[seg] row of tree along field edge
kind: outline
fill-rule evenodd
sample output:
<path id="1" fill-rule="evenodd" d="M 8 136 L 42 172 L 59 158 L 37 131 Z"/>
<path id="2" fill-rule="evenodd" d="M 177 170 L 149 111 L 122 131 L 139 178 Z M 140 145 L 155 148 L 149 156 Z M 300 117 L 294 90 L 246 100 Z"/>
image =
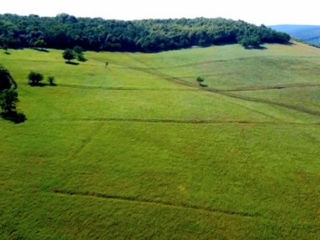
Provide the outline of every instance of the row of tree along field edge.
<path id="1" fill-rule="evenodd" d="M 105 20 L 101 18 L 78 18 L 65 14 L 60 14 L 55 17 L 40 17 L 36 15 L 22 16 L 10 14 L 4 14 L 0 16 L 0 44 L 2 48 L 22 48 L 27 47 L 40 48 L 55 48 L 59 49 L 72 48 L 76 46 L 80 46 L 86 50 L 105 51 L 128 51 L 155 52 L 159 51 L 186 48 L 194 46 L 203 46 L 229 44 L 241 43 L 246 47 L 256 47 L 260 44 L 267 43 L 274 43 L 287 44 L 291 37 L 287 34 L 275 31 L 263 25 L 258 26 L 241 21 L 237 21 L 220 18 L 210 19 L 206 18 L 184 19 L 150 20 L 122 21 L 118 20 Z"/>

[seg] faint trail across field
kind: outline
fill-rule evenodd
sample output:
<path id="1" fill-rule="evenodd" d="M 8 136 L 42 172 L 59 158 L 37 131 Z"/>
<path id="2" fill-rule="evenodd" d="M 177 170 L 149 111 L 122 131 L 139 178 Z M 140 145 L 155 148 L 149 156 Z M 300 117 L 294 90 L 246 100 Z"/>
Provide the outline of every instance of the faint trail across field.
<path id="1" fill-rule="evenodd" d="M 240 87 L 232 89 L 221 90 L 219 91 L 225 92 L 252 91 L 271 90 L 277 90 L 291 88 L 295 88 L 314 87 L 319 87 L 320 85 L 320 83 L 286 83 L 288 84 L 283 83 L 285 84 L 280 84 L 265 86 L 256 86 Z"/>
<path id="2" fill-rule="evenodd" d="M 91 142 L 95 135 L 99 133 L 100 130 L 103 126 L 104 125 L 102 121 L 100 124 L 95 125 L 95 129 L 86 137 L 80 145 L 68 158 L 71 159 L 75 158 L 80 155 L 80 154 L 87 145 Z"/>
<path id="3" fill-rule="evenodd" d="M 303 113 L 304 113 L 316 116 L 320 116 L 320 111 L 318 111 L 310 109 L 300 106 L 292 105 L 284 103 L 277 102 L 265 99 L 261 99 L 253 97 L 239 95 L 229 92 L 221 92 L 219 93 L 230 97 L 239 99 L 247 101 L 262 103 L 266 104 L 273 105 L 285 108 Z M 211 91 L 216 93 L 216 91 L 209 88 L 208 87 L 207 91 Z"/>
<path id="4" fill-rule="evenodd" d="M 203 65 L 207 64 L 218 63 L 230 62 L 237 61 L 249 60 L 256 59 L 264 59 L 267 57 L 263 56 L 248 56 L 246 57 L 229 58 L 223 59 L 218 59 L 203 61 L 188 63 L 177 65 L 167 66 L 152 68 L 154 67 L 150 67 L 150 69 L 154 70 L 163 69 L 170 69 L 181 68 L 186 67 Z M 140 59 L 136 58 L 135 57 L 131 55 L 130 57 L 136 61 L 145 65 L 145 62 Z M 120 66 L 125 66 L 122 64 L 117 64 Z"/>
<path id="5" fill-rule="evenodd" d="M 147 119 L 127 118 L 75 118 L 71 119 L 64 119 L 62 120 L 71 121 L 82 121 L 103 122 L 127 122 L 148 123 L 166 123 L 187 124 L 214 124 L 227 123 L 234 124 L 232 123 L 247 124 L 272 124 L 277 122 L 268 121 L 270 122 L 264 121 L 260 121 L 262 122 L 256 121 L 236 120 L 209 120 L 211 119 L 205 120 L 198 119 L 194 120 L 188 120 L 168 119 Z"/>
<path id="6" fill-rule="evenodd" d="M 134 197 L 122 196 L 110 195 L 102 193 L 90 192 L 72 191 L 56 189 L 56 190 L 52 191 L 56 194 L 62 194 L 60 195 L 74 196 L 93 197 L 97 198 L 114 200 L 119 201 L 123 201 L 141 204 L 149 204 L 161 206 L 166 207 L 185 209 L 197 210 L 212 213 L 219 213 L 231 215 L 236 215 L 244 217 L 257 217 L 261 215 L 257 213 L 242 212 L 227 210 L 204 207 L 194 205 L 185 203 L 174 203 L 166 201 L 146 199 L 139 199 Z"/>
<path id="7" fill-rule="evenodd" d="M 287 108 L 287 109 L 316 116 L 320 116 L 320 112 L 318 111 L 309 109 L 304 107 L 287 104 L 264 99 L 262 99 L 234 94 L 233 91 L 220 90 L 218 89 L 208 87 L 206 88 L 199 88 L 199 87 L 196 83 L 192 83 L 183 79 L 166 74 L 159 71 L 154 68 L 148 68 L 148 64 L 144 62 L 139 59 L 137 61 L 143 64 L 145 64 L 146 68 L 139 68 L 141 71 L 158 76 L 168 81 L 170 81 L 183 85 L 200 89 L 204 91 L 211 92 L 222 95 L 237 99 L 239 99 L 247 101 L 260 103 Z"/>
<path id="8" fill-rule="evenodd" d="M 92 86 L 84 85 L 66 84 L 59 84 L 59 87 L 71 88 L 80 89 L 104 90 L 115 91 L 199 91 L 199 89 L 189 88 L 146 88 L 122 87 L 110 87 Z"/>
<path id="9" fill-rule="evenodd" d="M 176 124 L 196 124 L 194 125 L 201 124 L 248 124 L 246 125 L 252 124 L 252 125 L 256 124 L 260 124 L 265 125 L 265 124 L 276 125 L 308 125 L 312 126 L 312 125 L 316 126 L 320 125 L 320 122 L 312 122 L 308 123 L 296 122 L 290 122 L 277 120 L 271 121 L 261 121 L 239 120 L 223 120 L 201 119 L 190 120 L 168 119 L 149 119 L 127 118 L 68 118 L 64 118 L 62 119 L 41 119 L 42 122 L 46 121 L 51 122 L 61 122 L 66 121 L 66 122 L 70 121 L 79 122 L 123 122 L 146 123 L 156 123 L 171 124 L 169 123 Z M 77 152 L 82 149 L 90 142 L 92 138 L 95 133 L 93 132 L 89 136 L 89 140 L 85 141 L 82 145 Z"/>

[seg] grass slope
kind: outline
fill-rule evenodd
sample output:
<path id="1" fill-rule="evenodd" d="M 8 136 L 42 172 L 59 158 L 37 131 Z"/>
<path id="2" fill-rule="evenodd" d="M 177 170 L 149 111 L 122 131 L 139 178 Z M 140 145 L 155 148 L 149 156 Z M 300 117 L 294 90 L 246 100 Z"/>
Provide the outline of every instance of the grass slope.
<path id="1" fill-rule="evenodd" d="M 215 239 L 320 239 L 319 209 L 320 187 L 319 145 L 320 141 L 319 77 L 320 50 L 298 43 L 290 46 L 267 45 L 265 50 L 244 50 L 238 45 L 173 51 L 156 54 L 108 53 L 87 52 L 88 61 L 77 66 L 64 64 L 60 51 L 52 50 L 48 53 L 26 50 L 11 51 L 10 55 L 0 54 L 0 62 L 8 68 L 19 85 L 20 102 L 18 108 L 29 118 L 25 123 L 16 125 L 0 119 L 0 239 Z M 26 84 L 26 77 L 30 69 L 56 77 L 58 87 L 31 87 Z M 197 86 L 195 78 L 202 75 L 210 88 L 202 89 Z M 105 69 L 104 62 L 109 61 L 109 67 Z"/>

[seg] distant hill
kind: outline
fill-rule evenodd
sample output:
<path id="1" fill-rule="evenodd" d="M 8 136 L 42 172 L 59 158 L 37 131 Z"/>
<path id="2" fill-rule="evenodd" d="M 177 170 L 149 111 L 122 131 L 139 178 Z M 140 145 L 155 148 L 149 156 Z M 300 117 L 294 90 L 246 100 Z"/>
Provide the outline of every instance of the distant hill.
<path id="1" fill-rule="evenodd" d="M 294 38 L 316 45 L 320 46 L 320 26 L 312 25 L 277 25 L 273 26 L 269 26 L 274 30 L 284 32 L 290 35 Z"/>
<path id="2" fill-rule="evenodd" d="M 265 26 L 258 26 L 241 21 L 236 21 L 220 18 L 210 19 L 206 18 L 186 19 L 148 20 L 131 21 L 109 20 L 98 18 L 78 18 L 65 14 L 60 14 L 55 17 L 40 17 L 36 15 L 22 16 L 10 14 L 0 15 L 0 46 L 12 48 L 32 47 L 37 48 L 45 47 L 63 49 L 78 46 L 88 50 L 105 51 L 154 52 L 166 50 L 186 48 L 194 46 L 203 46 L 229 44 L 240 43 L 246 46 L 255 46 L 265 43 L 288 43 L 290 36 L 284 33 L 277 32 Z"/>

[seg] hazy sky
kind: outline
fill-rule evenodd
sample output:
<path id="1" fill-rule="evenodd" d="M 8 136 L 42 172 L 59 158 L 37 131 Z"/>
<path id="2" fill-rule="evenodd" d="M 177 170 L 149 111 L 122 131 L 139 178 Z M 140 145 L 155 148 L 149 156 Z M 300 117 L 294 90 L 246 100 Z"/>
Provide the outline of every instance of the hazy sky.
<path id="1" fill-rule="evenodd" d="M 14 13 L 23 15 L 36 14 L 42 16 L 54 16 L 59 13 L 66 13 L 77 16 L 88 17 L 101 17 L 107 19 L 122 19 L 126 20 L 152 18 L 178 18 L 182 17 L 191 18 L 204 16 L 212 18 L 217 17 L 231 18 L 236 20 L 241 19 L 252 23 L 269 25 L 290 23 L 295 24 L 309 24 L 320 25 L 320 0 L 302 0 L 304 1 L 288 0 L 221 0 L 217 1 L 213 0 L 136 0 L 59 0 L 53 0 L 49 1 L 43 0 L 4 0 L 1 4 L 0 13 Z"/>

